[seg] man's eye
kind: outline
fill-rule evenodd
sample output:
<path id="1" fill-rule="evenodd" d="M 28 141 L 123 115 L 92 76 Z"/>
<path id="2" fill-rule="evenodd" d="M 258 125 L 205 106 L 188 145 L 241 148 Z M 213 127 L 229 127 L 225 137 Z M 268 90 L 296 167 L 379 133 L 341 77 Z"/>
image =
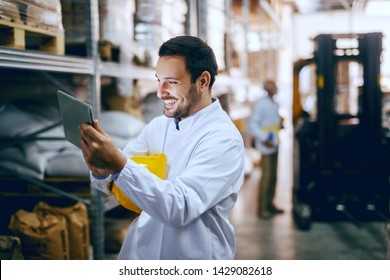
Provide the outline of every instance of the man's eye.
<path id="1" fill-rule="evenodd" d="M 174 85 L 178 83 L 175 81 L 169 81 L 168 82 L 170 85 Z"/>

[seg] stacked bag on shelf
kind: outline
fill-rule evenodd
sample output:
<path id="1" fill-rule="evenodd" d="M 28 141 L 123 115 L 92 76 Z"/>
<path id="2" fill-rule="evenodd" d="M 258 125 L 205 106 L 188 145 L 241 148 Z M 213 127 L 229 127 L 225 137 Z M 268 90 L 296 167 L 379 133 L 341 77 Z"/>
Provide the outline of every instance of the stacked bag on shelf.
<path id="1" fill-rule="evenodd" d="M 41 137 L 53 137 L 64 138 L 64 140 L 41 140 L 19 141 L 19 139 L 43 129 L 60 121 L 60 117 L 58 108 L 50 106 L 43 106 L 39 103 L 22 107 L 11 104 L 0 106 L 0 139 L 7 139 L 4 143 L 12 143 L 5 147 L 0 147 L 0 168 L 7 170 L 2 174 L 7 174 L 8 169 L 30 177 L 42 180 L 46 176 L 59 176 L 63 175 L 77 177 L 88 176 L 89 173 L 88 168 L 84 161 L 80 150 L 65 140 L 63 128 L 61 124 L 36 136 Z M 61 160 L 61 166 L 55 170 L 56 165 L 49 165 L 56 160 Z"/>
<path id="2" fill-rule="evenodd" d="M 8 145 L 0 147 L 0 167 L 20 173 L 27 176 L 42 180 L 45 176 L 45 171 L 47 162 L 50 158 L 54 157 L 60 152 L 73 147 L 64 140 L 52 140 L 48 141 L 44 140 L 18 141 L 22 138 L 60 121 L 60 116 L 57 108 L 48 106 L 43 107 L 40 103 L 21 106 L 10 104 L 0 106 L 0 139 L 3 139 L 2 143 L 11 143 Z M 64 137 L 63 127 L 60 124 L 52 129 L 38 134 L 39 137 Z M 80 157 L 79 169 L 83 169 L 82 161 L 82 157 Z M 88 174 L 88 167 L 84 164 L 85 173 Z M 68 165 L 64 162 L 63 165 Z"/>
<path id="3" fill-rule="evenodd" d="M 135 117 L 130 114 L 124 112 L 111 110 L 112 111 L 102 111 L 100 118 L 100 123 L 102 127 L 112 138 L 118 148 L 123 149 L 128 143 L 136 138 L 140 133 L 145 126 L 145 122 Z"/>
<path id="4" fill-rule="evenodd" d="M 68 233 L 66 227 L 66 222 L 64 217 L 57 217 L 53 215 L 47 215 L 43 217 L 34 212 L 29 212 L 21 209 L 11 216 L 9 227 L 12 232 L 21 240 L 23 255 L 25 259 L 46 259 L 61 260 L 70 259 L 68 237 Z"/>
<path id="5" fill-rule="evenodd" d="M 89 170 L 84 160 L 81 150 L 65 140 L 63 127 L 61 124 L 51 129 L 39 134 L 38 137 L 53 137 L 64 138 L 63 140 L 36 140 L 23 142 L 5 147 L 0 147 L 0 174 L 6 175 L 8 170 L 12 170 L 27 176 L 42 180 L 46 177 L 85 177 L 89 176 Z M 0 106 L 0 139 L 6 139 L 11 142 L 17 142 L 19 138 L 28 135 L 60 121 L 59 111 L 57 107 L 43 106 L 39 104 L 33 104 L 24 108 L 14 105 L 6 105 Z M 101 113 L 100 122 L 103 128 L 113 139 L 119 148 L 123 148 L 130 141 L 137 137 L 145 125 L 144 122 L 126 113 L 118 111 L 107 111 Z"/>
<path id="6" fill-rule="evenodd" d="M 83 203 L 79 202 L 72 206 L 66 207 L 54 207 L 44 202 L 39 202 L 34 208 L 32 212 L 21 209 L 11 216 L 9 227 L 16 237 L 20 238 L 23 255 L 25 259 L 41 259 L 64 260 L 70 259 L 75 260 L 80 260 L 91 259 L 89 221 L 86 207 Z"/>

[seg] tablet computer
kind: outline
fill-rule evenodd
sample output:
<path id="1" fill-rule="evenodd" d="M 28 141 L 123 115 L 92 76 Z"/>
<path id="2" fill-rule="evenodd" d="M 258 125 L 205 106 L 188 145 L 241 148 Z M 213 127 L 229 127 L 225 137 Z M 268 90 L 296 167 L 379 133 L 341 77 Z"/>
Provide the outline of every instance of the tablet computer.
<path id="1" fill-rule="evenodd" d="M 79 126 L 83 123 L 93 124 L 92 106 L 58 89 L 57 95 L 64 131 L 66 140 L 67 140 L 76 146 L 81 148 L 80 139 L 81 139 L 81 135 L 79 130 Z"/>

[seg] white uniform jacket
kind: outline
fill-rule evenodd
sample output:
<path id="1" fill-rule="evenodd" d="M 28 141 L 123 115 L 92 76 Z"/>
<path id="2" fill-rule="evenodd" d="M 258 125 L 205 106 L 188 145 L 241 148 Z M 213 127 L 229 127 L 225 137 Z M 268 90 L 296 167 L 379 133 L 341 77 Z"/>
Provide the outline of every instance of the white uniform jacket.
<path id="1" fill-rule="evenodd" d="M 239 190 L 243 182 L 244 170 L 244 147 L 242 137 L 218 101 L 214 99 L 212 104 L 193 115 L 179 122 L 179 131 L 176 127 L 174 119 L 161 116 L 154 119 L 146 126 L 137 139 L 127 145 L 123 151 L 124 155 L 129 158 L 136 155 L 150 155 L 158 153 L 165 153 L 167 158 L 166 180 L 162 180 L 151 173 L 144 167 L 129 159 L 114 183 L 143 210 L 130 226 L 118 257 L 120 259 L 235 259 L 235 239 L 233 227 L 229 221 L 229 216 L 236 201 Z M 107 193 L 106 186 L 107 180 L 98 180 L 92 176 L 91 179 L 94 186 Z"/>
<path id="2" fill-rule="evenodd" d="M 260 99 L 255 105 L 253 109 L 251 117 L 248 124 L 248 128 L 249 130 L 255 138 L 256 144 L 260 151 L 263 155 L 267 155 L 276 153 L 278 151 L 279 137 L 278 133 L 281 125 L 281 119 L 279 113 L 279 105 L 273 100 L 270 97 L 266 96 Z M 275 145 L 272 147 L 268 147 L 264 144 L 271 135 L 273 137 L 270 140 L 274 142 Z"/>

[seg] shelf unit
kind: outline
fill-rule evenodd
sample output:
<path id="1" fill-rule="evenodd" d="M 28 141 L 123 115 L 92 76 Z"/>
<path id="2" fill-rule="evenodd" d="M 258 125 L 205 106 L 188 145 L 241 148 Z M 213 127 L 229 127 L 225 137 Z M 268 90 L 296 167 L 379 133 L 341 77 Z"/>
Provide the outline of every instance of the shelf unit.
<path id="1" fill-rule="evenodd" d="M 8 69 L 17 69 L 39 71 L 50 73 L 84 74 L 88 76 L 88 99 L 94 109 L 94 115 L 98 117 L 100 112 L 100 76 L 99 69 L 101 69 L 97 47 L 98 45 L 98 0 L 85 1 L 85 15 L 87 35 L 86 46 L 87 54 L 87 58 L 72 56 L 51 54 L 39 51 L 23 50 L 0 47 L 0 67 Z M 89 199 L 80 198 L 56 188 L 45 182 L 16 173 L 9 170 L 11 175 L 16 175 L 21 178 L 44 188 L 48 190 L 72 199 L 84 202 L 88 207 L 90 219 L 91 237 L 91 243 L 93 250 L 93 259 L 104 259 L 104 236 L 103 232 L 104 214 L 108 207 L 113 207 L 112 201 L 106 201 L 102 194 L 93 188 L 90 188 L 90 194 Z"/>

